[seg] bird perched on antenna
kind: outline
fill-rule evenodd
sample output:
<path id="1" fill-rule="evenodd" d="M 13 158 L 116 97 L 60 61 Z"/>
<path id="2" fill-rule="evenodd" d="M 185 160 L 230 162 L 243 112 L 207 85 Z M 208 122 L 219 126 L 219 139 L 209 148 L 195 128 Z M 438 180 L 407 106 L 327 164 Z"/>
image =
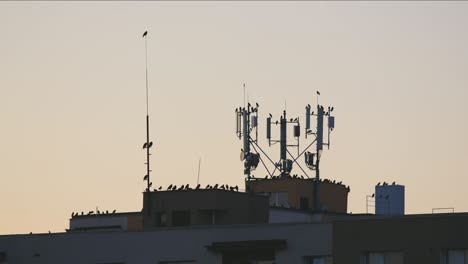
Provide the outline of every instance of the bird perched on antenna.
<path id="1" fill-rule="evenodd" d="M 317 95 L 320 95 L 320 92 L 318 91 L 316 91 Z"/>
<path id="2" fill-rule="evenodd" d="M 142 36 L 143 37 L 147 36 L 148 32 L 149 31 L 145 31 Z"/>
<path id="3" fill-rule="evenodd" d="M 145 175 L 143 179 L 144 180 L 148 180 L 148 175 Z"/>

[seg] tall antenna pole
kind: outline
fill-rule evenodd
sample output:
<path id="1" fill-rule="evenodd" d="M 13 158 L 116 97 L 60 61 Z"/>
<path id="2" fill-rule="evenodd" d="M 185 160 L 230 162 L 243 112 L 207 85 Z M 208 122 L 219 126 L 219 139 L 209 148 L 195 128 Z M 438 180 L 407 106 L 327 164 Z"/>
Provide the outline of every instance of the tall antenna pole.
<path id="1" fill-rule="evenodd" d="M 150 169 L 150 149 L 152 145 L 152 142 L 150 142 L 149 135 L 149 100 L 148 79 L 148 65 L 147 44 L 147 36 L 148 32 L 146 30 L 142 36 L 145 40 L 145 62 L 146 84 L 146 142 L 143 146 L 143 148 L 146 148 L 147 162 L 146 160 L 147 173 L 145 178 L 147 181 L 147 189 L 146 189 L 149 193 L 151 187 L 150 174 L 151 170 Z"/>
<path id="2" fill-rule="evenodd" d="M 244 109 L 246 105 L 246 103 L 245 105 L 246 100 L 245 96 L 246 98 L 246 93 L 245 82 L 243 85 L 244 97 L 243 95 L 244 99 L 243 97 L 244 101 Z"/>
<path id="3" fill-rule="evenodd" d="M 316 171 L 314 201 L 314 210 L 320 212 L 322 209 L 320 198 L 320 163 L 321 153 L 323 149 L 323 118 L 324 114 L 323 107 L 318 104 L 318 100 L 320 95 L 320 91 L 316 91 L 317 97 L 317 121 L 316 144 L 316 165 L 315 169 Z"/>
<path id="4" fill-rule="evenodd" d="M 199 158 L 198 171 L 197 182 L 197 186 L 199 183 L 200 172 L 201 164 L 201 158 Z"/>

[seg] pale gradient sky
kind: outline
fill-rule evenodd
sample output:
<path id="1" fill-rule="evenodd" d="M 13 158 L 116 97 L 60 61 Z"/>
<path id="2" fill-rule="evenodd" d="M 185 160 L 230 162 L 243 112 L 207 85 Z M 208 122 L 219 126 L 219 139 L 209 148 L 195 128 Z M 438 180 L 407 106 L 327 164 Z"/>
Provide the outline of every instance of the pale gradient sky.
<path id="1" fill-rule="evenodd" d="M 321 103 L 335 106 L 336 128 L 332 136 L 332 148 L 324 153 L 321 165 L 322 177 L 342 181 L 351 187 L 348 210 L 354 213 L 365 212 L 365 195 L 373 193 L 373 187 L 378 181 L 397 182 L 406 185 L 406 208 L 408 213 L 425 213 L 436 207 L 455 207 L 455 211 L 468 211 L 467 187 L 468 183 L 468 33 L 468 2 L 396 2 L 22 2 L 0 2 L 0 234 L 57 231 L 67 229 L 70 212 L 94 210 L 97 205 L 101 210 L 137 211 L 142 209 L 142 198 L 145 154 L 141 147 L 145 139 L 144 42 L 140 34 L 149 29 L 149 62 L 151 133 L 156 146 L 153 150 L 153 181 L 155 186 L 196 182 L 198 159 L 202 157 L 201 184 L 216 183 L 243 186 L 243 166 L 239 159 L 240 142 L 234 135 L 234 109 L 242 103 L 242 83 L 247 83 L 250 101 L 259 102 L 261 118 L 260 143 L 267 149 L 263 122 L 269 112 L 279 117 L 286 99 L 289 116 L 303 116 L 305 104 L 315 104 L 315 89 L 322 92 Z M 275 147 L 269 152 L 277 159 L 279 150 Z M 260 168 L 254 175 L 261 176 L 267 174 Z"/>

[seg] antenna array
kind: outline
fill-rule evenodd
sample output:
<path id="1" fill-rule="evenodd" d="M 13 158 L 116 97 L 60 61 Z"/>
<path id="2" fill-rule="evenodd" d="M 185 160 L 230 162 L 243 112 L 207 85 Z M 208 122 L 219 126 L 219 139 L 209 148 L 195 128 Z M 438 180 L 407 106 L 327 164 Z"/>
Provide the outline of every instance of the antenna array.
<path id="1" fill-rule="evenodd" d="M 244 174 L 247 178 L 249 181 L 251 177 L 251 171 L 256 169 L 258 165 L 261 156 L 257 153 L 252 153 L 250 148 L 252 144 L 257 144 L 258 138 L 258 110 L 259 106 L 257 102 L 254 108 L 249 102 L 246 107 L 240 107 L 235 110 L 236 114 L 236 134 L 238 138 L 243 140 L 243 147 L 241 151 L 240 157 L 241 161 L 244 161 Z"/>
<path id="2" fill-rule="evenodd" d="M 310 170 L 315 171 L 315 208 L 320 211 L 321 207 L 319 196 L 320 172 L 319 167 L 323 146 L 330 147 L 330 134 L 333 130 L 335 125 L 335 119 L 332 115 L 334 107 L 327 107 L 327 111 L 323 105 L 318 104 L 318 97 L 320 94 L 317 90 L 317 103 L 315 112 L 309 103 L 305 108 L 305 130 L 304 137 L 308 145 L 301 151 L 300 147 L 301 129 L 299 116 L 288 120 L 285 109 L 278 120 L 273 121 L 271 113 L 266 119 L 266 136 L 269 147 L 279 142 L 280 147 L 280 156 L 277 162 L 273 161 L 258 144 L 258 103 L 255 108 L 249 103 L 244 107 L 240 107 L 236 109 L 236 134 L 243 142 L 243 147 L 241 150 L 241 160 L 244 161 L 244 174 L 249 181 L 254 178 L 251 173 L 258 165 L 261 161 L 267 171 L 271 179 L 275 179 L 288 178 L 291 174 L 294 163 L 304 173 L 306 177 L 310 178 L 301 166 L 298 161 L 303 155 L 306 167 Z M 279 126 L 280 134 L 278 139 L 272 138 L 272 126 Z M 293 137 L 296 141 L 292 144 L 288 144 L 288 128 L 292 126 Z M 327 121 L 328 130 L 327 134 L 326 143 L 324 140 L 324 121 Z M 311 117 L 316 117 L 316 129 L 312 130 L 311 125 Z M 270 170 L 262 157 L 265 157 L 272 165 L 274 169 Z M 293 155 L 289 148 L 297 148 L 297 155 Z M 315 152 L 308 151 L 315 143 Z"/>

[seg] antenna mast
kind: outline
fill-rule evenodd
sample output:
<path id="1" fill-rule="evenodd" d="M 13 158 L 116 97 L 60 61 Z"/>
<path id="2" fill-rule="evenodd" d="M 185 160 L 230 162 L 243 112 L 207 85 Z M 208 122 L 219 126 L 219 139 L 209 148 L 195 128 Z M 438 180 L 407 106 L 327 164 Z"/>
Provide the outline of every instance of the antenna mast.
<path id="1" fill-rule="evenodd" d="M 146 149 L 146 153 L 147 159 L 145 164 L 146 164 L 147 169 L 146 174 L 144 178 L 147 182 L 147 186 L 146 191 L 149 192 L 152 185 L 152 183 L 150 180 L 150 171 L 151 173 L 150 166 L 150 148 L 152 147 L 153 143 L 154 142 L 150 142 L 149 135 L 149 106 L 148 85 L 148 65 L 147 44 L 147 37 L 148 31 L 145 31 L 142 36 L 145 40 L 145 62 L 146 84 L 146 141 L 143 146 L 143 149 Z"/>
<path id="2" fill-rule="evenodd" d="M 201 164 L 201 156 L 199 159 L 198 169 L 197 182 L 197 186 L 199 183 L 200 172 Z"/>
<path id="3" fill-rule="evenodd" d="M 245 83 L 243 84 L 244 92 L 244 107 L 240 107 L 235 110 L 236 116 L 236 134 L 243 142 L 243 147 L 241 151 L 240 157 L 241 161 L 244 161 L 244 174 L 249 181 L 251 178 L 251 171 L 256 169 L 257 165 L 258 166 L 260 154 L 251 152 L 251 144 L 257 144 L 258 126 L 257 127 L 258 119 L 258 110 L 259 106 L 257 102 L 254 107 L 248 101 L 246 106 L 245 103 Z M 255 132 L 253 138 L 251 137 L 251 133 Z"/>

